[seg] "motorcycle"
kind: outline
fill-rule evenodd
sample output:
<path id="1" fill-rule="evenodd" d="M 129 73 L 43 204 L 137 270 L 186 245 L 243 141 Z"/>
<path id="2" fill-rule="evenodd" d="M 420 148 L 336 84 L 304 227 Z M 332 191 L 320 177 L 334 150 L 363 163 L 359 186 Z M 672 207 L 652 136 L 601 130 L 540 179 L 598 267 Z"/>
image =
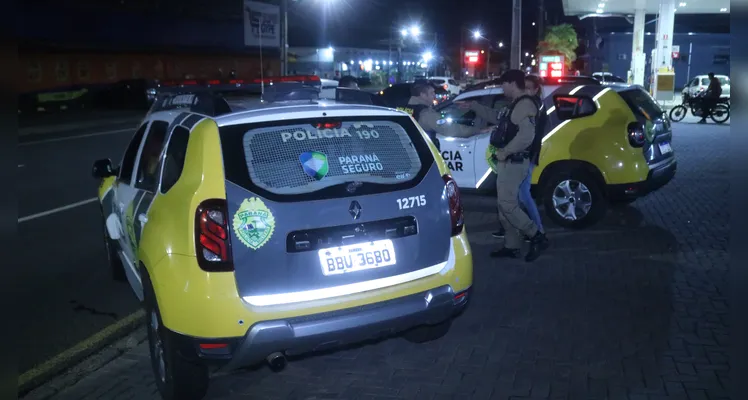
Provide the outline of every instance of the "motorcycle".
<path id="1" fill-rule="evenodd" d="M 682 121 L 688 113 L 690 107 L 690 109 L 692 114 L 697 117 L 702 117 L 703 113 L 702 106 L 704 98 L 704 94 L 703 93 L 696 96 L 691 96 L 687 93 L 684 92 L 682 104 L 676 106 L 670 110 L 669 116 L 671 121 L 676 122 Z M 716 123 L 721 124 L 727 121 L 730 116 L 730 103 L 728 98 L 720 98 L 715 105 L 709 117 Z"/>

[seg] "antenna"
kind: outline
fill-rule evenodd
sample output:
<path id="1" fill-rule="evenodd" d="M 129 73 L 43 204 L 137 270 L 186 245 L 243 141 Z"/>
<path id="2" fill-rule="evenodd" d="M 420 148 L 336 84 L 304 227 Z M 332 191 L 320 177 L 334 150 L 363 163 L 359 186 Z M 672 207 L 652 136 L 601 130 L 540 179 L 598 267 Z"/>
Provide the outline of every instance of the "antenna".
<path id="1" fill-rule="evenodd" d="M 258 29 L 259 44 L 260 50 L 260 67 L 261 89 L 261 102 L 264 97 L 264 66 L 262 54 L 262 31 L 264 20 L 264 14 L 260 11 L 260 21 Z"/>

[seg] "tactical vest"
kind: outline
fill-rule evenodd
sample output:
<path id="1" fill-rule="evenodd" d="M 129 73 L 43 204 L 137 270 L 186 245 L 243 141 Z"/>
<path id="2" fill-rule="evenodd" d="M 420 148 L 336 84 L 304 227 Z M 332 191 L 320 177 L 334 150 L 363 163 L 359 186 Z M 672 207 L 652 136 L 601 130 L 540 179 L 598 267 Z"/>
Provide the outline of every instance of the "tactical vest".
<path id="1" fill-rule="evenodd" d="M 396 109 L 407 112 L 418 122 L 422 111 L 423 111 L 429 108 L 428 106 L 420 104 L 409 104 L 405 107 L 399 107 Z M 438 150 L 440 150 L 440 143 L 436 135 L 436 131 L 423 129 L 427 134 Z"/>
<path id="2" fill-rule="evenodd" d="M 503 148 L 514 139 L 519 131 L 519 126 L 511 121 L 511 116 L 514 108 L 519 101 L 525 98 L 531 99 L 538 108 L 538 113 L 536 114 L 535 133 L 533 141 L 525 150 L 514 154 L 511 154 L 506 158 L 515 161 L 521 161 L 521 159 L 530 159 L 537 164 L 539 158 L 540 146 L 542 142 L 542 131 L 539 131 L 538 120 L 542 118 L 540 108 L 539 99 L 535 96 L 523 95 L 518 98 L 500 112 L 498 118 L 498 123 L 495 129 L 493 129 L 490 139 L 490 144 L 499 149 Z M 544 129 L 544 120 L 543 127 L 539 129 Z"/>

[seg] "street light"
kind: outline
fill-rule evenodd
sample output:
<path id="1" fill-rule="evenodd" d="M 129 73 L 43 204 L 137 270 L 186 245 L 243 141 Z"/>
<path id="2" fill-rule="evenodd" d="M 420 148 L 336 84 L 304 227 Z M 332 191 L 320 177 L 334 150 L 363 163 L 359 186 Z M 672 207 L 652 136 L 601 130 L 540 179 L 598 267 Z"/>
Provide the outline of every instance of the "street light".
<path id="1" fill-rule="evenodd" d="M 473 35 L 474 39 L 477 39 L 481 37 L 481 32 L 478 30 L 477 30 L 473 32 Z"/>
<path id="2" fill-rule="evenodd" d="M 499 42 L 498 45 L 498 47 L 502 48 L 504 46 L 503 43 L 504 42 Z"/>
<path id="3" fill-rule="evenodd" d="M 529 52 L 526 52 L 525 55 L 525 57 L 529 57 Z"/>
<path id="4" fill-rule="evenodd" d="M 423 54 L 423 58 L 426 62 L 430 61 L 433 57 L 432 53 L 429 51 L 428 51 Z"/>

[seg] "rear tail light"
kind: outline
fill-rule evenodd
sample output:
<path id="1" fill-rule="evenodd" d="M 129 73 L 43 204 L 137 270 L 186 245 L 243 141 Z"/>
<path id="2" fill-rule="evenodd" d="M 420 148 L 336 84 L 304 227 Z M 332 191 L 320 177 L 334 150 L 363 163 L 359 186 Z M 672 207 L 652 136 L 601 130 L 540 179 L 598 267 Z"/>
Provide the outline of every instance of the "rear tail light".
<path id="1" fill-rule="evenodd" d="M 646 136 L 644 131 L 644 127 L 641 123 L 637 122 L 631 122 L 628 126 L 628 139 L 631 146 L 636 148 L 641 147 L 645 144 L 646 140 Z"/>
<path id="2" fill-rule="evenodd" d="M 209 272 L 234 271 L 232 259 L 228 225 L 228 214 L 226 201 L 221 199 L 210 199 L 201 203 L 197 208 L 195 225 L 196 233 L 196 254 L 200 268 Z"/>
<path id="3" fill-rule="evenodd" d="M 449 88 L 448 84 L 444 84 L 443 86 L 444 90 L 447 90 L 448 92 Z"/>
<path id="4" fill-rule="evenodd" d="M 449 202 L 449 209 L 451 220 L 452 231 L 451 235 L 454 236 L 458 235 L 463 231 L 464 223 L 464 216 L 459 189 L 454 179 L 449 175 L 447 174 L 443 176 L 445 184 L 445 192 Z"/>

